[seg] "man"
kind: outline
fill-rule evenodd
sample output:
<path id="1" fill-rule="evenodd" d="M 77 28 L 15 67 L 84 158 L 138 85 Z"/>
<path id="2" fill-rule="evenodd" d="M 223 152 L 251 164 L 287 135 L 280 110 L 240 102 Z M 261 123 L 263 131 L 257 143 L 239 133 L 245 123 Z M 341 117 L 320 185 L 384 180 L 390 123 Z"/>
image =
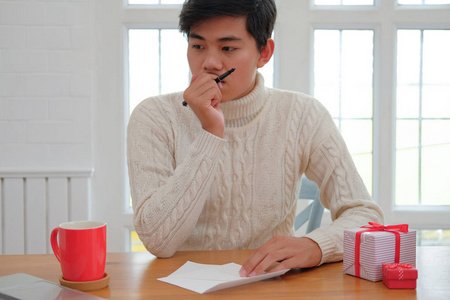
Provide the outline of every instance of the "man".
<path id="1" fill-rule="evenodd" d="M 274 51 L 274 41 L 270 38 L 276 18 L 276 6 L 272 0 L 191 0 L 184 3 L 180 16 L 180 29 L 188 38 L 187 56 L 193 77 L 190 86 L 183 92 L 149 98 L 141 103 L 132 114 L 128 128 L 128 161 L 136 230 L 147 249 L 158 257 L 170 257 L 178 250 L 258 248 L 241 268 L 241 276 L 254 276 L 268 270 L 276 262 L 280 262 L 272 271 L 289 268 L 310 267 L 342 259 L 344 229 L 362 226 L 370 221 L 382 223 L 383 215 L 379 207 L 372 201 L 355 167 L 341 136 L 328 112 L 318 101 L 300 93 L 265 88 L 263 77 L 256 71 L 269 61 Z M 298 188 L 303 174 L 317 183 L 321 191 L 321 203 L 330 210 L 333 222 L 329 227 L 318 229 L 304 237 L 294 237 L 293 226 Z M 214 79 L 233 68 L 234 72 L 218 84 Z M 185 108 L 182 101 L 189 105 Z"/>

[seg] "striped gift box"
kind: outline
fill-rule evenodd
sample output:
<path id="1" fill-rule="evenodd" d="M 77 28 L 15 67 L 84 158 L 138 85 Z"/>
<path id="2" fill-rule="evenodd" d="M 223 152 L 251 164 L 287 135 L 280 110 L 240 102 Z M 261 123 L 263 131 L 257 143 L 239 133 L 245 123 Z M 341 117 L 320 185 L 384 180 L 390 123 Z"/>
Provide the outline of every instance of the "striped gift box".
<path id="1" fill-rule="evenodd" d="M 416 230 L 408 230 L 408 232 L 399 232 L 400 236 L 400 251 L 399 262 L 395 262 L 396 242 L 395 234 L 390 231 L 369 231 L 361 234 L 360 253 L 360 260 L 359 277 L 375 282 L 382 280 L 383 276 L 382 267 L 382 263 L 406 263 L 416 266 Z M 344 273 L 355 276 L 357 276 L 355 267 L 356 241 L 356 236 L 357 232 L 366 230 L 368 228 L 357 228 L 344 231 L 344 252 L 343 265 Z"/>

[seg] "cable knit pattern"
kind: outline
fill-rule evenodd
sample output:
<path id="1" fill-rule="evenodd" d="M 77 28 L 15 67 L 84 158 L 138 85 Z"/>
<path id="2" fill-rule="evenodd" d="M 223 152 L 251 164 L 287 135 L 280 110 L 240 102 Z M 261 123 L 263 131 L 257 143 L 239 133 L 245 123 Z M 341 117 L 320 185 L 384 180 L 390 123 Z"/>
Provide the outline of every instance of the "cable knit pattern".
<path id="1" fill-rule="evenodd" d="M 221 104 L 226 126 L 223 140 L 203 130 L 197 118 L 189 108 L 182 106 L 182 92 L 146 99 L 134 110 L 128 126 L 127 151 L 130 183 L 133 202 L 135 229 L 148 250 L 159 257 L 168 257 L 181 250 L 256 248 L 277 234 L 290 236 L 294 234 L 293 227 L 298 189 L 303 173 L 318 184 L 321 190 L 320 198 L 324 206 L 330 209 L 334 221 L 329 227 L 319 228 L 307 236 L 318 243 L 322 250 L 322 263 L 342 259 L 343 229 L 361 226 L 370 221 L 382 223 L 382 212 L 371 199 L 358 174 L 340 134 L 326 109 L 316 100 L 300 93 L 265 88 L 262 76 L 258 74 L 256 87 L 251 93 L 240 99 Z"/>
<path id="2" fill-rule="evenodd" d="M 288 222 L 283 222 L 284 227 L 279 229 L 280 234 L 287 232 L 292 231 L 294 218 L 293 219 L 291 211 L 295 211 L 296 204 L 291 199 L 295 198 L 295 191 L 297 190 L 292 188 L 295 187 L 294 183 L 298 178 L 297 174 L 295 173 L 296 165 L 291 163 L 295 160 L 294 146 L 296 145 L 297 133 L 299 121 L 300 111 L 299 106 L 294 103 L 292 113 L 289 117 L 293 119 L 287 124 L 290 124 L 287 136 L 287 144 L 285 158 L 285 185 L 284 187 L 285 191 L 283 207 L 284 212 L 282 216 L 285 218 L 291 217 Z"/>

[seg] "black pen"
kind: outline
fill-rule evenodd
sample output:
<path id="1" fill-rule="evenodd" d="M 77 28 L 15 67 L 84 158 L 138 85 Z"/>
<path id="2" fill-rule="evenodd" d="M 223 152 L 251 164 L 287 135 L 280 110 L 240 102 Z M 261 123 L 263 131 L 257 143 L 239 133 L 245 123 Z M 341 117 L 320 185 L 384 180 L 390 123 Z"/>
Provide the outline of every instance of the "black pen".
<path id="1" fill-rule="evenodd" d="M 230 70 L 226 72 L 214 79 L 215 82 L 218 83 L 224 79 L 228 76 L 233 72 L 235 71 L 235 68 L 234 68 L 230 69 Z M 187 106 L 188 105 L 186 101 L 183 101 L 182 104 L 183 106 Z"/>

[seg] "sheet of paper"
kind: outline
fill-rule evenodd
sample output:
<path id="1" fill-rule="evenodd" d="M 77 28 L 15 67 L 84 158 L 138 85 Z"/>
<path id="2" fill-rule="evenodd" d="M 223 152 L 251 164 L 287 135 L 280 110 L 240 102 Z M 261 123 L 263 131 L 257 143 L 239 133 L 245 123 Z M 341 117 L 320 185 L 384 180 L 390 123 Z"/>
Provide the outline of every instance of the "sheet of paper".
<path id="1" fill-rule="evenodd" d="M 239 272 L 241 266 L 237 264 L 233 263 L 222 265 L 214 265 L 200 264 L 188 261 L 184 265 L 167 277 L 157 279 L 158 280 L 184 288 L 201 294 L 228 288 L 236 286 L 250 283 L 278 276 L 285 274 L 288 270 L 284 270 L 276 272 L 263 274 L 258 276 L 250 277 L 240 277 Z"/>

